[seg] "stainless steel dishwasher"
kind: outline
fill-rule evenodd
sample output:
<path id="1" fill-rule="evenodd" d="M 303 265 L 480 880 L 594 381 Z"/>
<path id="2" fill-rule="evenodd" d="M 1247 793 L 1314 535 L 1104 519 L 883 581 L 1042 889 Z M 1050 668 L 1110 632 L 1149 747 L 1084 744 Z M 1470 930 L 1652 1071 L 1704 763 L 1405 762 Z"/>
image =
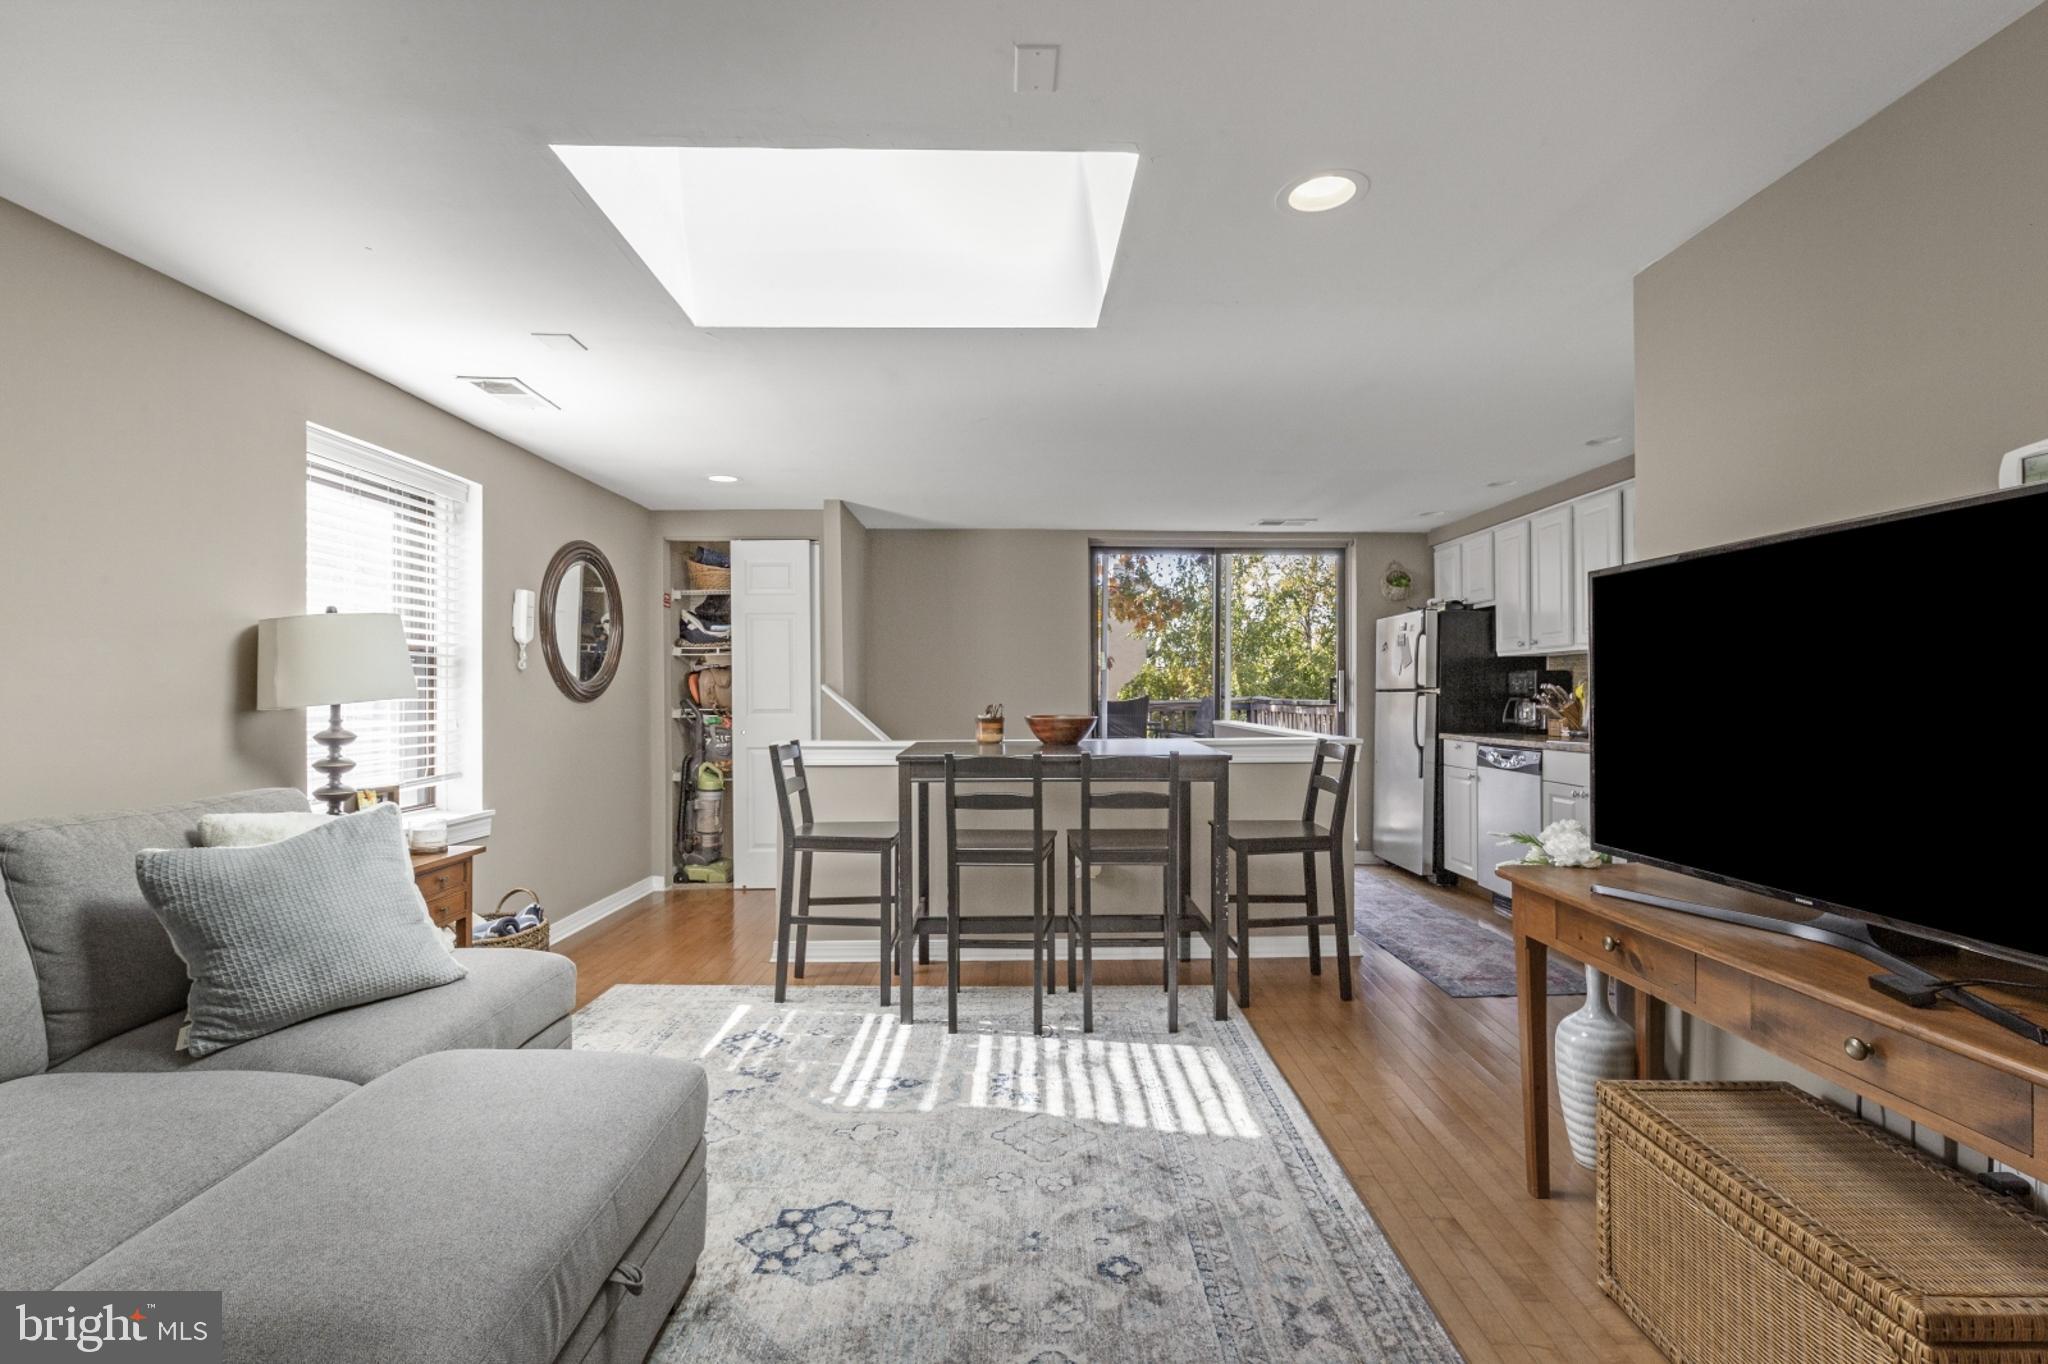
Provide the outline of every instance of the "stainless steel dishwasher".
<path id="1" fill-rule="evenodd" d="M 1519 859 L 1524 845 L 1500 841 L 1497 834 L 1541 831 L 1541 749 L 1480 745 L 1477 749 L 1477 881 L 1495 896 L 1497 907 L 1509 895 L 1511 887 L 1494 869 L 1500 861 Z"/>

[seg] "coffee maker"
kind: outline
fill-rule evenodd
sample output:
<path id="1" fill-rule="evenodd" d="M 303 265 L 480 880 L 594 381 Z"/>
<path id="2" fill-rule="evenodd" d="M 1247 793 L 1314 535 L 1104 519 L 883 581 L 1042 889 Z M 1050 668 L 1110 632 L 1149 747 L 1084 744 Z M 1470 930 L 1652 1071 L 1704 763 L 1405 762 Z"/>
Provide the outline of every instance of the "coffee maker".
<path id="1" fill-rule="evenodd" d="M 1541 733 L 1546 731 L 1549 718 L 1536 702 L 1539 689 L 1546 684 L 1553 684 L 1568 690 L 1573 686 L 1570 671 L 1535 668 L 1509 669 L 1507 676 L 1508 695 L 1500 720 L 1502 728 L 1507 731 Z"/>

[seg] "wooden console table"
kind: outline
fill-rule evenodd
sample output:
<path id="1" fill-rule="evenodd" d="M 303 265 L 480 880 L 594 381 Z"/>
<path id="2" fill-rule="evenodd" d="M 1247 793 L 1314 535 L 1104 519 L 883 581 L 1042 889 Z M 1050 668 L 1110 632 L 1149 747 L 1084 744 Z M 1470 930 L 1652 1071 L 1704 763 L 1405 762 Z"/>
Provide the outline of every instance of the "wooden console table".
<path id="1" fill-rule="evenodd" d="M 1806 917 L 1795 905 L 1644 865 L 1630 864 L 1597 869 L 1514 867 L 1503 873 L 1512 884 L 1527 1181 L 1532 1197 L 1549 1195 L 1550 1031 L 1547 1016 L 1547 962 L 1551 950 L 1600 969 L 1634 990 L 1640 1075 L 1659 1078 L 1663 1048 L 1661 1000 L 2021 1171 L 2048 1179 L 2048 1050 L 1949 1003 L 1919 1010 L 1881 995 L 1866 983 L 1883 969 L 1838 948 L 1595 894 L 1597 883 L 1784 919 Z M 2048 1015 L 2041 996 L 1985 990 L 1984 995 L 2032 1019 Z"/>

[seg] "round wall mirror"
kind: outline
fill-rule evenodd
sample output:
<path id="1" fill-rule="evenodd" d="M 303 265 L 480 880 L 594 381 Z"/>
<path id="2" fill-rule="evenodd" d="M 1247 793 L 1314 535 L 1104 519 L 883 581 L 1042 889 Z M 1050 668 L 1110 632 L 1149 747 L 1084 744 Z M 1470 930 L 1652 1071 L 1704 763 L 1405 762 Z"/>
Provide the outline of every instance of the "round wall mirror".
<path id="1" fill-rule="evenodd" d="M 618 581 L 605 554 L 590 542 L 576 541 L 563 545 L 550 562 L 540 592 L 540 633 L 548 669 L 563 693 L 575 701 L 592 701 L 604 692 L 617 673 L 622 649 L 624 616 Z"/>

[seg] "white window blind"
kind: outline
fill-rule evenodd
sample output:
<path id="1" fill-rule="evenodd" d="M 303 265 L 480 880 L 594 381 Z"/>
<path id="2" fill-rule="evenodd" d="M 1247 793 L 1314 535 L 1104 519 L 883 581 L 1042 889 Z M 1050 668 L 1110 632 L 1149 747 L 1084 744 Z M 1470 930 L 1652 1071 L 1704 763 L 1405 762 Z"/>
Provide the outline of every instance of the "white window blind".
<path id="1" fill-rule="evenodd" d="M 468 732 L 476 676 L 471 627 L 476 595 L 470 542 L 474 485 L 428 466 L 309 424 L 307 436 L 307 611 L 396 612 L 404 623 L 418 689 L 417 698 L 353 704 L 344 709 L 343 725 L 358 736 L 346 752 L 358 765 L 346 780 L 355 787 L 400 785 L 407 808 L 446 802 L 449 786 L 461 783 L 473 737 Z M 325 709 L 308 711 L 308 755 L 325 752 L 311 737 L 328 723 Z"/>

